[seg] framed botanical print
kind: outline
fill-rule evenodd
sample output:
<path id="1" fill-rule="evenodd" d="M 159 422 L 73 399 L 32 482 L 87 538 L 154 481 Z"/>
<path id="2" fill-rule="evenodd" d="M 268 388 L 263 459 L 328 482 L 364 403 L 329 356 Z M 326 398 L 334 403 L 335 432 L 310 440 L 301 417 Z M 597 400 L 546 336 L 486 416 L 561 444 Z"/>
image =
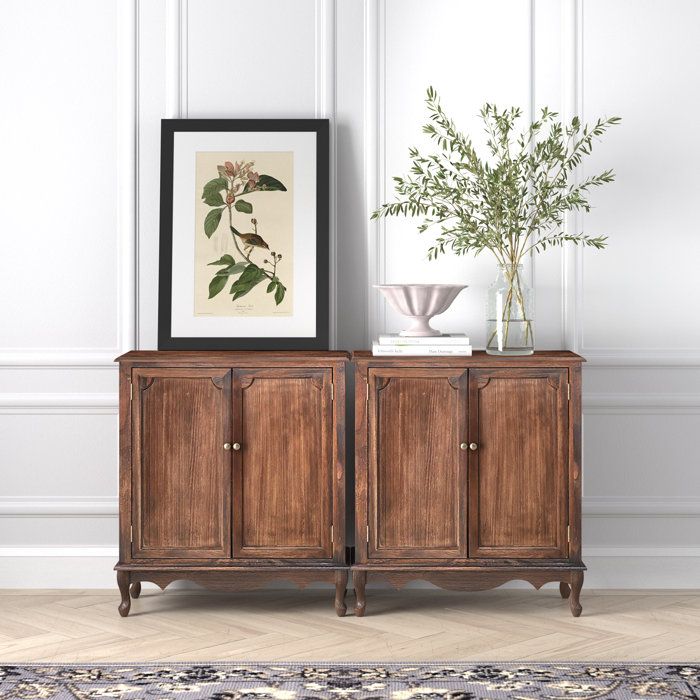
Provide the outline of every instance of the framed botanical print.
<path id="1" fill-rule="evenodd" d="M 192 119 L 162 121 L 161 158 L 160 257 L 158 343 L 159 349 L 214 350 L 328 350 L 328 218 L 329 174 L 328 119 Z"/>

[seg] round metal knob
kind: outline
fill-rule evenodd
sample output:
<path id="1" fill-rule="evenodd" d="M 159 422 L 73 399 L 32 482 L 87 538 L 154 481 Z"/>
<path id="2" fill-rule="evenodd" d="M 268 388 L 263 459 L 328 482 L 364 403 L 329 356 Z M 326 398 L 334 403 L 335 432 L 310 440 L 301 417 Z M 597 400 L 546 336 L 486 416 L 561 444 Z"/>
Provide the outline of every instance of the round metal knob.
<path id="1" fill-rule="evenodd" d="M 469 444 L 469 449 L 472 451 L 476 451 L 478 448 L 478 444 L 473 442 Z"/>
<path id="2" fill-rule="evenodd" d="M 227 451 L 231 449 L 231 443 L 227 443 L 229 442 L 225 443 L 224 442 L 223 449 Z"/>
<path id="3" fill-rule="evenodd" d="M 234 451 L 238 451 L 242 448 L 241 447 L 240 443 L 233 443 L 232 447 Z"/>
<path id="4" fill-rule="evenodd" d="M 462 442 L 460 445 L 460 449 L 464 451 L 466 451 L 468 447 L 467 443 L 466 442 Z"/>

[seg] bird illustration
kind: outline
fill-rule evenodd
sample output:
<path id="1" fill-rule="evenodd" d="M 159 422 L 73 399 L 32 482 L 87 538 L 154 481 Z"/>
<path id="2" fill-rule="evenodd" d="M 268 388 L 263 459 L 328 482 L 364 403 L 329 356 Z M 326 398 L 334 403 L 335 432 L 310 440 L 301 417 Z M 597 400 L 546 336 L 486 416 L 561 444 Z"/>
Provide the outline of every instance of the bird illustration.
<path id="1" fill-rule="evenodd" d="M 243 244 L 245 253 L 249 255 L 253 248 L 256 247 L 264 248 L 269 250 L 269 247 L 265 240 L 257 233 L 240 233 L 232 226 L 230 226 L 232 233 L 236 236 L 240 238 Z"/>

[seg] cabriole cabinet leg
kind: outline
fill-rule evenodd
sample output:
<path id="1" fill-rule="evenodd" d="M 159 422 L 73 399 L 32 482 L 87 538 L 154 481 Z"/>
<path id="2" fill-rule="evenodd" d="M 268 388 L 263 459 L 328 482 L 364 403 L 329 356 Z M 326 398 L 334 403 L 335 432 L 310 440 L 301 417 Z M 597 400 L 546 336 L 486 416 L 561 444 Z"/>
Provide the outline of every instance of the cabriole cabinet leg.
<path id="1" fill-rule="evenodd" d="M 568 599 L 570 595 L 571 591 L 570 585 L 566 582 L 560 582 L 559 587 L 560 594 L 563 599 Z"/>
<path id="2" fill-rule="evenodd" d="M 570 604 L 571 612 L 574 617 L 579 617 L 582 611 L 582 607 L 580 603 L 580 593 L 582 588 L 584 577 L 583 572 L 573 572 L 571 580 L 571 589 Z"/>
<path id="3" fill-rule="evenodd" d="M 337 616 L 341 617 L 345 616 L 347 609 L 345 602 L 345 598 L 347 589 L 348 575 L 347 569 L 344 571 L 336 571 L 335 576 L 335 609 Z"/>
<path id="4" fill-rule="evenodd" d="M 367 572 L 365 571 L 357 570 L 353 572 L 353 582 L 355 593 L 356 602 L 355 607 L 355 616 L 362 617 L 365 615 L 366 604 L 365 593 L 365 588 L 367 577 Z"/>
<path id="5" fill-rule="evenodd" d="M 141 582 L 133 582 L 130 587 L 130 594 L 131 598 L 136 599 L 140 597 L 141 591 Z"/>
<path id="6" fill-rule="evenodd" d="M 129 591 L 129 573 L 125 571 L 117 571 L 117 582 L 121 596 L 121 601 L 118 607 L 119 614 L 123 617 L 125 617 L 129 614 L 131 601 Z"/>

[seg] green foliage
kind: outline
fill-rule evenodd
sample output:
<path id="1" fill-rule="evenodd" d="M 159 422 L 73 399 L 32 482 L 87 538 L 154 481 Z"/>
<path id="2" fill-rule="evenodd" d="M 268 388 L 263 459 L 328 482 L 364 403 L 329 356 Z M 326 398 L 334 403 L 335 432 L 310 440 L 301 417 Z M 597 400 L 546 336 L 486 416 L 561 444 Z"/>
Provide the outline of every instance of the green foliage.
<path id="1" fill-rule="evenodd" d="M 247 294 L 265 278 L 266 276 L 263 270 L 253 263 L 249 263 L 245 268 L 243 272 L 231 287 L 230 292 L 233 295 L 232 302 Z"/>
<path id="2" fill-rule="evenodd" d="M 280 181 L 273 177 L 268 175 L 263 174 L 258 177 L 257 183 L 253 186 L 246 185 L 243 192 L 243 194 L 254 191 L 287 191 L 286 187 Z"/>
<path id="3" fill-rule="evenodd" d="M 204 223 L 204 231 L 209 239 L 218 228 L 224 208 L 223 208 L 213 209 L 207 213 Z M 216 193 L 220 198 L 220 194 Z"/>
<path id="4" fill-rule="evenodd" d="M 484 159 L 477 154 L 470 138 L 459 131 L 443 110 L 436 92 L 431 86 L 425 97 L 430 119 L 422 130 L 440 147 L 437 153 L 425 155 L 415 148 L 408 149 L 413 163 L 408 176 L 394 178 L 397 201 L 382 205 L 371 218 L 402 215 L 424 217 L 418 229 L 421 233 L 433 227 L 437 229 L 435 241 L 427 256 L 432 260 L 449 250 L 459 255 L 490 250 L 502 265 L 516 266 L 525 254 L 570 242 L 599 249 L 605 248 L 607 237 L 568 233 L 564 227 L 565 213 L 572 211 L 591 211 L 588 196 L 590 189 L 614 181 L 612 169 L 576 182 L 573 175 L 585 156 L 591 153 L 593 141 L 622 120 L 617 117 L 599 119 L 592 125 L 582 125 L 577 116 L 566 126 L 546 107 L 541 110 L 540 117 L 522 132 L 515 132 L 522 110 L 514 107 L 502 110 L 487 102 L 480 111 L 487 136 L 488 158 Z"/>
<path id="5" fill-rule="evenodd" d="M 235 203 L 234 208 L 239 212 L 249 214 L 253 213 L 253 208 L 251 204 L 244 200 L 239 199 Z"/>
<path id="6" fill-rule="evenodd" d="M 224 289 L 230 277 L 237 276 L 229 290 L 233 301 L 245 296 L 263 280 L 268 279 L 267 293 L 273 293 L 276 305 L 281 304 L 287 290 L 277 277 L 277 266 L 283 255 L 274 252 L 266 253 L 267 244 L 258 231 L 258 222 L 256 218 L 250 219 L 255 233 L 240 233 L 233 225 L 233 211 L 248 215 L 253 213 L 253 205 L 239 196 L 260 191 L 287 191 L 283 183 L 269 175 L 260 175 L 253 170 L 254 162 L 241 161 L 234 163 L 227 161 L 217 167 L 218 177 L 207 182 L 202 188 L 202 200 L 208 205 L 215 208 L 208 212 L 204 221 L 204 233 L 209 239 L 219 227 L 224 210 L 228 210 L 229 225 L 234 245 L 244 260 L 237 264 L 231 255 L 225 254 L 219 259 L 207 265 L 221 267 L 214 274 L 209 284 L 209 299 L 213 298 Z M 260 250 L 271 258 L 263 261 L 262 265 L 269 265 L 269 269 L 253 263 L 250 258 L 253 250 Z M 247 243 L 242 250 L 237 240 L 237 236 Z"/>

